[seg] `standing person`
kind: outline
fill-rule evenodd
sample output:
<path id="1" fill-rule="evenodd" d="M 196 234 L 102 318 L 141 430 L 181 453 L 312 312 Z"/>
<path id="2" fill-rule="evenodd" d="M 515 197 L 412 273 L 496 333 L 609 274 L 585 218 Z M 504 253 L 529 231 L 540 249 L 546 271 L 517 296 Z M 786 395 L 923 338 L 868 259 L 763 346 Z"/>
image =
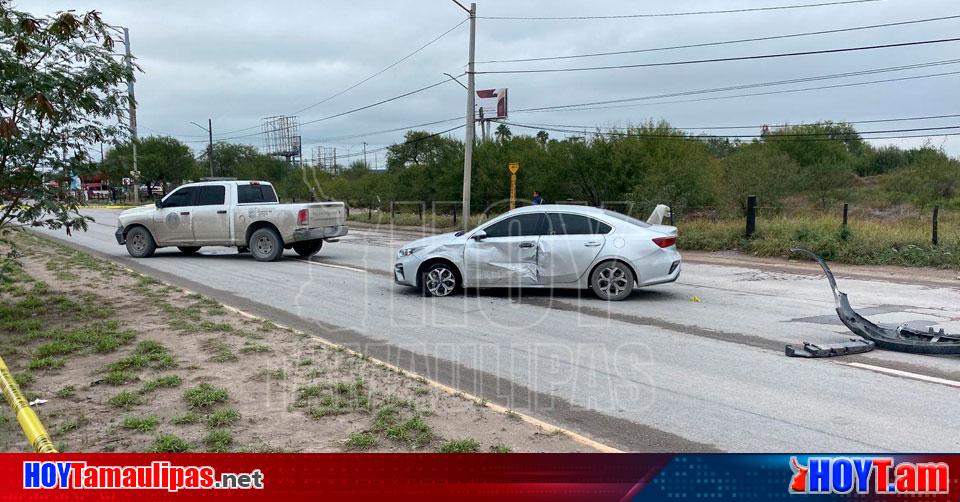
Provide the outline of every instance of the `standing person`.
<path id="1" fill-rule="evenodd" d="M 533 205 L 542 205 L 544 202 L 539 191 L 533 191 L 533 196 L 531 201 Z"/>

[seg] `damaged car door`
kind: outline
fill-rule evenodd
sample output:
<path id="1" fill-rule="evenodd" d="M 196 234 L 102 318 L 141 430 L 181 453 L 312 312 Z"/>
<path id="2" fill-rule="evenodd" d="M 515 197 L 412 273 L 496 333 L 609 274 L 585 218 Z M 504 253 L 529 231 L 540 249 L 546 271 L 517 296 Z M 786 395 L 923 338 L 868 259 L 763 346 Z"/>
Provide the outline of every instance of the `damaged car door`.
<path id="1" fill-rule="evenodd" d="M 541 284 L 545 285 L 571 283 L 575 282 L 585 273 L 605 244 L 605 235 L 612 230 L 611 226 L 590 217 L 569 213 L 551 212 L 546 215 L 544 223 L 545 227 L 539 240 L 539 273 Z"/>
<path id="2" fill-rule="evenodd" d="M 473 233 L 464 245 L 464 264 L 466 285 L 488 287 L 508 287 L 538 284 L 539 279 L 537 274 L 538 242 L 542 213 L 519 215 L 499 220 Z"/>

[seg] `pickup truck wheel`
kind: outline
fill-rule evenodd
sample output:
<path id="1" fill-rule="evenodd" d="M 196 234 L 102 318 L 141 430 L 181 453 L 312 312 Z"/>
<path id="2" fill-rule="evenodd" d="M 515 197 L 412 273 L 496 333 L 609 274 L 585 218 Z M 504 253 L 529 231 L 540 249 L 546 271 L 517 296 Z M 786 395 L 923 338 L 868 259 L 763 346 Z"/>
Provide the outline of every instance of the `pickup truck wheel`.
<path id="1" fill-rule="evenodd" d="M 178 246 L 179 251 L 183 254 L 186 255 L 191 255 L 195 254 L 199 251 L 200 247 L 198 246 Z"/>
<path id="2" fill-rule="evenodd" d="M 293 249 L 299 256 L 307 258 L 311 257 L 321 250 L 323 242 L 320 238 L 316 240 L 299 242 L 293 244 Z"/>
<path id="3" fill-rule="evenodd" d="M 267 262 L 277 260 L 282 254 L 284 249 L 282 240 L 279 234 L 274 230 L 270 228 L 260 228 L 253 233 L 248 244 L 251 253 L 256 260 Z"/>
<path id="4" fill-rule="evenodd" d="M 130 230 L 126 236 L 126 247 L 130 255 L 137 258 L 144 258 L 152 256 L 156 249 L 156 244 L 149 231 L 143 227 L 137 226 Z"/>

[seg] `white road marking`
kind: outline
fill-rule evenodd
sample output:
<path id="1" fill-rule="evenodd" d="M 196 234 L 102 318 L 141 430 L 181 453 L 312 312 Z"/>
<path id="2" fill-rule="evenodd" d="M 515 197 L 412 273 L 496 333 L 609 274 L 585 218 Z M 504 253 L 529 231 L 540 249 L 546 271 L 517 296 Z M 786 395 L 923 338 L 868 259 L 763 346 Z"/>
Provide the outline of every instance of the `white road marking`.
<path id="1" fill-rule="evenodd" d="M 310 260 L 301 259 L 297 259 L 297 261 L 305 262 L 312 265 L 322 266 L 326 267 L 342 269 L 367 274 L 368 272 L 367 270 L 360 268 L 342 265 L 338 265 L 319 262 L 315 262 Z"/>
<path id="2" fill-rule="evenodd" d="M 846 364 L 850 366 L 878 372 L 927 382 L 934 383 L 960 388 L 960 381 L 946 379 L 900 370 L 867 364 L 861 363 L 853 362 Z"/>

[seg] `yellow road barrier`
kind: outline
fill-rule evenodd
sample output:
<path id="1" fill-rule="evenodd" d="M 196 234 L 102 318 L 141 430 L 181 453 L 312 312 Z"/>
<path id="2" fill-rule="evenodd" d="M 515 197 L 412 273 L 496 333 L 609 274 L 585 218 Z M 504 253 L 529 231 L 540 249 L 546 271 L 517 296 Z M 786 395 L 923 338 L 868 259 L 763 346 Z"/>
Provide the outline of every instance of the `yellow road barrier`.
<path id="1" fill-rule="evenodd" d="M 0 390 L 13 411 L 27 439 L 37 453 L 58 453 L 47 432 L 37 416 L 28 404 L 4 361 L 0 357 Z"/>

